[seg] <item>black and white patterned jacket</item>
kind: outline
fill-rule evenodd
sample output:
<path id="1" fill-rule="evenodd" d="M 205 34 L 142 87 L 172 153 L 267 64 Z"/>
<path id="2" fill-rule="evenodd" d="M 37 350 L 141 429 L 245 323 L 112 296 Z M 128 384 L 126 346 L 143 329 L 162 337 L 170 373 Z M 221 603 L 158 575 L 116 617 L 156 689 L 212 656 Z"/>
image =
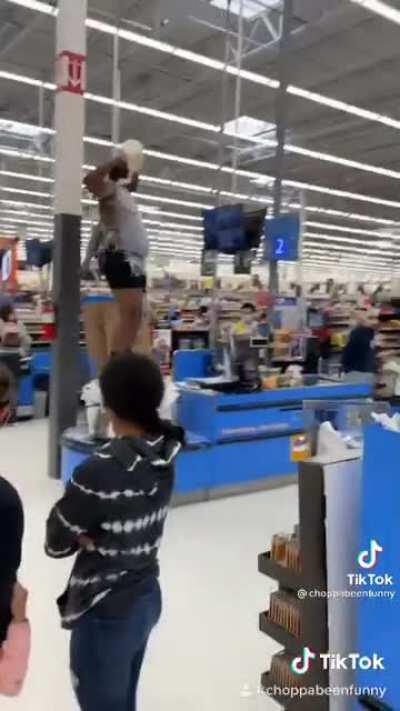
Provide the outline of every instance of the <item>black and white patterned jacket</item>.
<path id="1" fill-rule="evenodd" d="M 63 626 L 69 629 L 86 612 L 124 586 L 131 585 L 133 589 L 150 574 L 158 574 L 158 554 L 174 482 L 174 460 L 182 446 L 183 432 L 178 428 L 167 425 L 165 434 L 153 442 L 138 438 L 119 438 L 112 440 L 76 469 L 63 497 L 52 509 L 47 524 L 46 552 L 50 557 L 61 558 L 78 553 L 66 591 L 58 600 Z M 94 542 L 91 550 L 80 550 L 77 537 L 85 534 Z"/>

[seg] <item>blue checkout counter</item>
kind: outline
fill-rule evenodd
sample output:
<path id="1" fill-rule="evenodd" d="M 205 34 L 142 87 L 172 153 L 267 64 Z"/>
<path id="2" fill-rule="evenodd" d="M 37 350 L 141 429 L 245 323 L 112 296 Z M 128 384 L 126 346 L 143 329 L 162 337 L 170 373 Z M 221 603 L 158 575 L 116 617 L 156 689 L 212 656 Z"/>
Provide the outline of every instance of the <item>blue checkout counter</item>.
<path id="1" fill-rule="evenodd" d="M 195 388 L 186 383 L 178 385 L 180 393 L 178 404 L 178 420 L 185 430 L 205 438 L 209 445 L 209 470 L 204 473 L 204 485 L 211 483 L 211 492 L 214 496 L 257 489 L 282 483 L 282 477 L 296 474 L 303 437 L 308 426 L 303 408 L 303 401 L 327 401 L 364 400 L 372 396 L 372 388 L 368 385 L 354 385 L 330 382 L 311 386 L 255 392 L 250 394 L 230 394 Z"/>
<path id="2" fill-rule="evenodd" d="M 48 392 L 52 363 L 52 353 L 51 348 L 47 347 L 41 348 L 34 348 L 28 358 L 20 358 L 19 349 L 6 348 L 8 349 L 0 349 L 0 361 L 4 362 L 14 374 L 18 384 L 17 418 L 21 419 L 33 417 L 34 413 L 34 396 L 36 388 Z M 85 349 L 81 349 L 81 382 L 84 383 L 88 380 L 90 372 L 90 363 Z"/>
<path id="3" fill-rule="evenodd" d="M 206 500 L 230 494 L 257 490 L 290 482 L 292 477 L 297 474 L 297 448 L 307 427 L 302 403 L 306 400 L 331 401 L 364 400 L 372 396 L 370 385 L 331 383 L 297 388 L 255 392 L 250 394 L 230 394 L 194 388 L 187 383 L 180 383 L 176 418 L 186 431 L 187 445 L 177 460 L 175 503 Z M 82 429 L 72 429 L 65 432 L 62 441 L 62 479 L 68 481 L 74 468 L 92 453 L 96 446 Z"/>

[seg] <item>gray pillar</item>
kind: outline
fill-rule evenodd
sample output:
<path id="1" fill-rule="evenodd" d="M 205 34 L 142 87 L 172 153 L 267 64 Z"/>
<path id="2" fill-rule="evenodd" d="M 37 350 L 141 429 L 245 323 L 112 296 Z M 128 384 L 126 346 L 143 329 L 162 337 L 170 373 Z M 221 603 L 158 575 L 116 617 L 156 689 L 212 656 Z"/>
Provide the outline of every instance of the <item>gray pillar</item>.
<path id="1" fill-rule="evenodd" d="M 281 213 L 282 193 L 282 183 L 284 168 L 285 146 L 287 123 L 287 113 L 288 99 L 287 88 L 289 84 L 291 55 L 290 56 L 291 37 L 291 33 L 293 18 L 293 0 L 284 0 L 282 31 L 280 43 L 279 64 L 279 75 L 280 87 L 277 93 L 276 106 L 276 136 L 277 144 L 275 160 L 274 206 L 273 207 L 274 217 L 278 217 Z M 276 295 L 279 291 L 279 283 L 278 262 L 270 262 L 270 292 Z"/>
<path id="2" fill-rule="evenodd" d="M 60 437 L 63 431 L 76 423 L 80 377 L 79 346 L 80 320 L 80 245 L 83 148 L 85 113 L 84 97 L 86 74 L 86 32 L 87 0 L 58 0 L 59 11 L 57 21 L 57 91 L 55 103 L 55 238 L 53 280 L 53 295 L 56 314 L 57 336 L 53 348 L 53 360 L 50 401 L 49 454 L 49 477 L 60 478 Z"/>

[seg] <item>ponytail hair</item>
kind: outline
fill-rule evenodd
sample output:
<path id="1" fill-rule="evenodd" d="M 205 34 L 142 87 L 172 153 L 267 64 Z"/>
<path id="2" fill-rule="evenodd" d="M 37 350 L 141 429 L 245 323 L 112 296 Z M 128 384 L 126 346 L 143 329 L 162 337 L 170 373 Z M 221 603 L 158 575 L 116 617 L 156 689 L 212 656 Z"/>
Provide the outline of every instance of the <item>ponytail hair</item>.
<path id="1" fill-rule="evenodd" d="M 150 435 L 169 435 L 177 437 L 179 441 L 183 441 L 183 430 L 160 418 L 159 409 L 164 396 L 164 383 L 160 369 L 156 362 L 147 356 L 139 353 L 126 353 L 114 357 L 105 367 L 100 377 L 100 385 L 105 406 L 111 410 L 120 419 L 137 425 Z"/>

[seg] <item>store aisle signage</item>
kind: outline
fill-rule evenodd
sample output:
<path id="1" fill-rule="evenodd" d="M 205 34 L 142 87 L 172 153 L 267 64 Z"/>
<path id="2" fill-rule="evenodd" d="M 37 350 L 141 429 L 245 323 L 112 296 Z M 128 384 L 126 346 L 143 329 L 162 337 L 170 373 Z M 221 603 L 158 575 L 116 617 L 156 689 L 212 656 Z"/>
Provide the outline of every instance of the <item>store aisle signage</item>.
<path id="1" fill-rule="evenodd" d="M 300 218 L 298 214 L 289 213 L 276 218 L 267 219 L 265 223 L 265 247 L 264 258 L 268 261 L 297 261 L 299 256 Z"/>
<path id="2" fill-rule="evenodd" d="M 76 94 L 83 95 L 86 90 L 86 56 L 65 50 L 59 53 L 56 62 L 56 75 L 57 91 L 63 91 Z"/>
<path id="3" fill-rule="evenodd" d="M 4 289 L 14 290 L 18 287 L 17 272 L 18 267 L 17 250 L 17 241 L 6 238 L 0 237 L 0 287 Z"/>
<path id="4" fill-rule="evenodd" d="M 4 254 L 2 260 L 1 266 L 2 274 L 2 279 L 3 283 L 8 282 L 12 275 L 13 268 L 12 251 L 8 249 Z"/>

